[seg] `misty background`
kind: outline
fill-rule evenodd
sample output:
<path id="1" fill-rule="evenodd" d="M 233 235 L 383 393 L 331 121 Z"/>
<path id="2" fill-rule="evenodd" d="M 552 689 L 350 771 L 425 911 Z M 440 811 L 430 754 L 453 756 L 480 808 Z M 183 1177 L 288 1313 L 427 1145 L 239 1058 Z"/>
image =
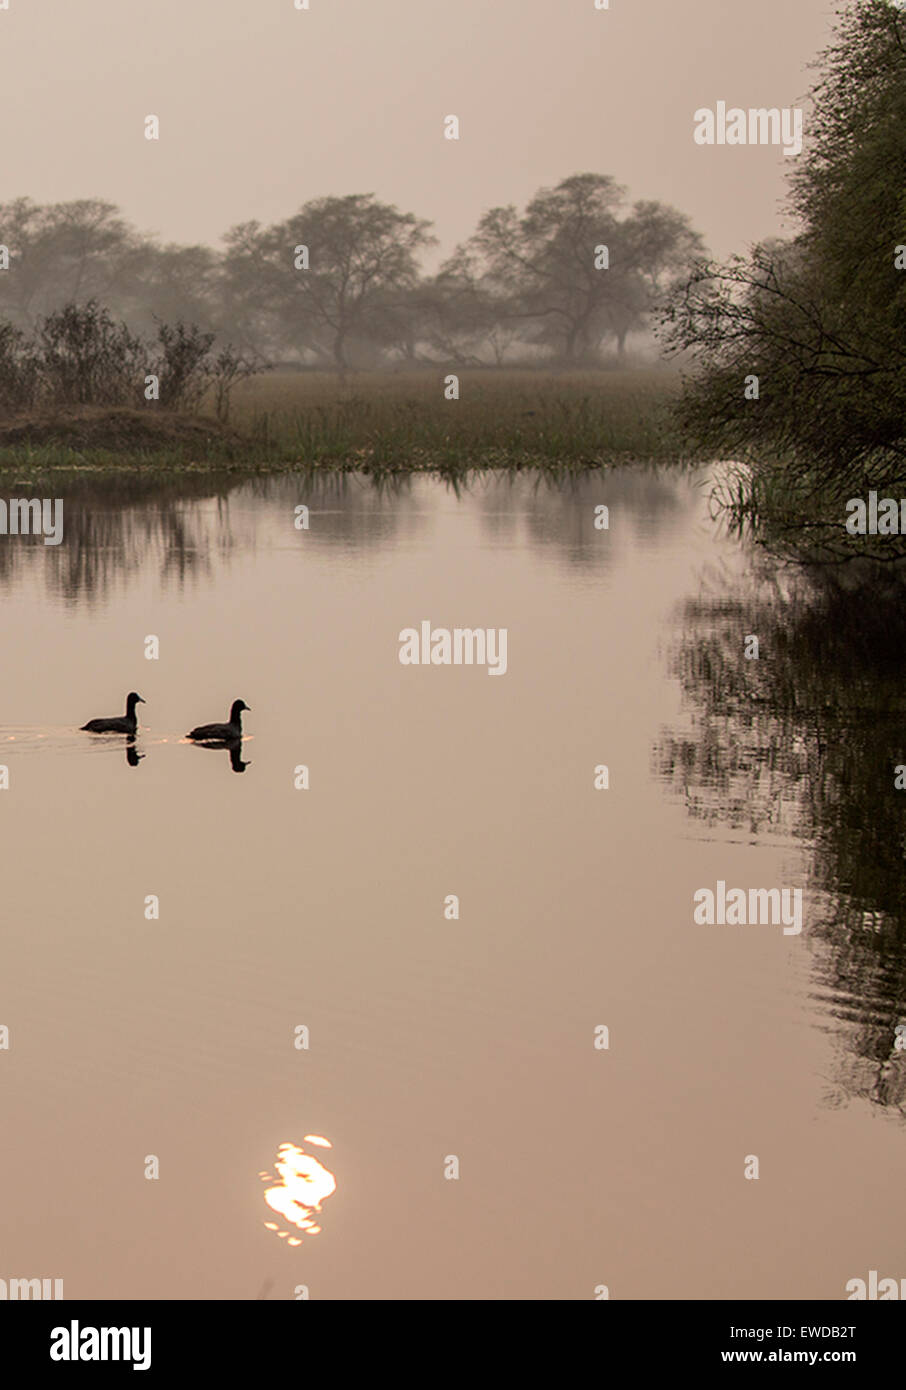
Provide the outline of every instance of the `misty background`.
<path id="1" fill-rule="evenodd" d="M 826 0 L 695 0 L 611 0 L 611 10 L 596 11 L 591 0 L 381 0 L 310 0 L 310 11 L 295 11 L 291 0 L 160 0 L 149 8 L 131 0 L 15 0 L 0 16 L 0 112 L 4 133 L 3 202 L 25 194 L 44 204 L 95 196 L 116 204 L 134 226 L 167 242 L 216 244 L 227 228 L 254 218 L 268 225 L 286 218 L 311 197 L 369 192 L 435 223 L 439 240 L 432 269 L 470 234 L 485 209 L 512 202 L 523 207 L 535 191 L 579 170 L 599 171 L 628 186 L 634 198 L 657 199 L 682 209 L 718 258 L 784 230 L 779 208 L 786 162 L 776 148 L 704 149 L 692 143 L 693 111 L 721 99 L 745 106 L 794 106 L 810 84 L 804 67 L 826 43 L 835 6 Z M 442 139 L 442 119 L 452 112 L 462 121 L 459 143 Z M 160 142 L 142 138 L 146 114 L 161 118 Z"/>

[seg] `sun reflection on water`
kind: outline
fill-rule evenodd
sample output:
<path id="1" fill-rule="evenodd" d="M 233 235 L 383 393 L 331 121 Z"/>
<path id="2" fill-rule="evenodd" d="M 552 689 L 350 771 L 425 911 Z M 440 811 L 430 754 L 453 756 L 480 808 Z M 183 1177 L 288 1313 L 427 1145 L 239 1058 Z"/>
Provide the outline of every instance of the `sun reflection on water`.
<path id="1" fill-rule="evenodd" d="M 315 1235 L 322 1230 L 314 1215 L 321 1212 L 321 1203 L 336 1191 L 336 1180 L 317 1158 L 293 1143 L 284 1143 L 279 1146 L 274 1166 L 280 1182 L 264 1191 L 264 1199 L 273 1212 L 283 1217 L 287 1224 L 308 1235 Z M 292 1246 L 301 1245 L 301 1238 L 281 1228 L 277 1222 L 267 1220 L 263 1225 Z M 305 1135 L 303 1142 L 323 1148 L 332 1148 L 329 1140 L 317 1135 Z M 259 1175 L 262 1181 L 275 1182 L 274 1175 L 263 1170 Z"/>

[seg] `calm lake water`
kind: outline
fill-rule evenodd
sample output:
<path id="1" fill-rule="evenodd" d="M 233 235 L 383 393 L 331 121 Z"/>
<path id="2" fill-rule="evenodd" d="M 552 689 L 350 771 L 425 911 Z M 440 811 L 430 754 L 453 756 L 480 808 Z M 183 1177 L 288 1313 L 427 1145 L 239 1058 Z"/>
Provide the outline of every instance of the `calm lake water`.
<path id="1" fill-rule="evenodd" d="M 895 1047 L 905 1005 L 904 815 L 893 784 L 902 706 L 888 614 L 866 607 L 853 580 L 826 585 L 749 552 L 711 520 L 703 479 L 627 471 L 554 489 L 533 479 L 484 479 L 461 491 L 424 477 L 381 492 L 364 479 L 314 485 L 289 478 L 135 491 L 66 485 L 64 544 L 0 539 L 0 720 L 2 887 L 0 1014 L 11 1044 L 0 1056 L 2 1277 L 63 1277 L 66 1298 L 292 1299 L 303 1284 L 312 1298 L 591 1299 L 603 1284 L 614 1298 L 845 1298 L 848 1279 L 906 1275 L 899 1222 L 906 1129 L 906 1054 Z M 507 674 L 491 679 L 483 666 L 401 666 L 399 632 L 427 620 L 435 627 L 507 628 Z M 804 929 L 693 923 L 693 893 L 729 887 L 803 888 Z M 235 697 L 249 704 L 241 756 L 186 744 L 185 730 L 226 716 Z M 88 718 L 121 713 L 130 688 L 145 696 L 136 748 L 77 731 Z M 310 529 L 295 529 L 296 505 L 310 507 Z M 759 660 L 743 656 L 749 635 L 759 636 Z M 594 527 L 600 503 L 609 506 L 609 530 Z"/>

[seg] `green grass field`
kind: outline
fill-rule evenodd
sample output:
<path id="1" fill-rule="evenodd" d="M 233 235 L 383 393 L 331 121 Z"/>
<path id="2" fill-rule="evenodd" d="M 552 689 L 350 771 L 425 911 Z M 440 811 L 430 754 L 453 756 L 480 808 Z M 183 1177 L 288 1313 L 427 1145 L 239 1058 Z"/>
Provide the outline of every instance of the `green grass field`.
<path id="1" fill-rule="evenodd" d="M 185 421 L 142 412 L 95 411 L 89 420 L 50 417 L 0 426 L 0 470 L 29 471 L 66 468 L 194 467 L 269 470 L 324 468 L 373 472 L 434 471 L 452 473 L 480 468 L 574 470 L 618 464 L 678 462 L 680 448 L 670 420 L 670 405 L 680 383 L 676 373 L 657 369 L 560 372 L 507 368 L 459 371 L 459 400 L 444 398 L 445 369 L 430 370 L 361 373 L 341 381 L 326 372 L 268 373 L 241 384 L 235 389 L 228 430 L 197 416 Z"/>

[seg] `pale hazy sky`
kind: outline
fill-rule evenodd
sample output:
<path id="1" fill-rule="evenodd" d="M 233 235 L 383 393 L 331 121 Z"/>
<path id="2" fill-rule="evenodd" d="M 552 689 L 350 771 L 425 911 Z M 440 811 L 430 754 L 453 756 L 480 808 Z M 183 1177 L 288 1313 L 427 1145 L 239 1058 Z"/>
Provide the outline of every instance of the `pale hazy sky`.
<path id="1" fill-rule="evenodd" d="M 595 11 L 594 0 L 310 0 L 311 10 L 297 12 L 291 0 L 10 0 L 9 11 L 0 10 L 0 117 L 3 145 L 1 201 L 25 193 L 42 202 L 98 195 L 116 203 L 138 227 L 174 241 L 216 241 L 239 220 L 282 220 L 312 196 L 367 191 L 434 221 L 444 252 L 470 233 L 483 209 L 511 201 L 521 206 L 538 187 L 585 170 L 611 174 L 635 197 L 662 199 L 687 212 L 720 256 L 782 229 L 779 208 L 786 160 L 775 147 L 698 147 L 693 141 L 693 111 L 722 99 L 736 106 L 793 106 L 812 80 L 804 67 L 827 41 L 835 0 L 612 0 L 610 11 Z M 442 118 L 453 112 L 461 119 L 460 142 L 442 139 Z M 144 117 L 153 112 L 162 122 L 159 143 L 144 140 Z"/>

